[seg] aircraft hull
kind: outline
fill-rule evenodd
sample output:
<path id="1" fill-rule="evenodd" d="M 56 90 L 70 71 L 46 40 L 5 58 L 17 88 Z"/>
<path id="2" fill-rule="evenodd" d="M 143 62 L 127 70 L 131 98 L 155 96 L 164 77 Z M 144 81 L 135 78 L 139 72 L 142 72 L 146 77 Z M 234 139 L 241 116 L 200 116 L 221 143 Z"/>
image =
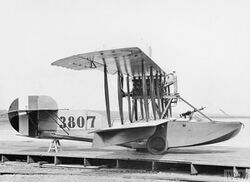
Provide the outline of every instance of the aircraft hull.
<path id="1" fill-rule="evenodd" d="M 243 123 L 237 122 L 218 122 L 220 121 L 209 122 L 175 121 L 170 121 L 167 123 L 166 138 L 166 142 L 167 146 L 166 147 L 167 149 L 171 148 L 186 147 L 204 145 L 217 143 L 225 141 L 235 136 L 239 133 Z M 142 141 L 132 142 L 122 145 L 123 146 L 140 150 L 146 149 L 147 138 Z"/>
<path id="2" fill-rule="evenodd" d="M 219 121 L 211 122 L 191 122 L 181 121 L 173 122 L 175 121 L 170 121 L 169 123 L 168 121 L 167 134 L 167 140 L 168 148 L 194 146 L 217 143 L 228 140 L 238 134 L 242 126 L 243 125 L 239 122 L 217 122 Z"/>

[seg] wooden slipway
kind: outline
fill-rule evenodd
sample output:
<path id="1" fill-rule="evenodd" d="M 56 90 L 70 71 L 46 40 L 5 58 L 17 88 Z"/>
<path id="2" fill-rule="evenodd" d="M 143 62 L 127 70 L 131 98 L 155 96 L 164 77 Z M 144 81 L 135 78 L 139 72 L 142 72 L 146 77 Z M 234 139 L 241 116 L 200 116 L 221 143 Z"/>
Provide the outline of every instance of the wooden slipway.
<path id="1" fill-rule="evenodd" d="M 193 147 L 171 149 L 164 155 L 154 155 L 142 152 L 136 152 L 135 150 L 125 149 L 121 147 L 112 147 L 101 149 L 91 149 L 90 145 L 83 142 L 73 142 L 63 141 L 62 146 L 62 150 L 57 153 L 53 152 L 47 152 L 50 141 L 46 140 L 43 141 L 37 140 L 27 141 L 0 141 L 0 154 L 2 162 L 9 161 L 21 161 L 29 163 L 37 162 L 50 163 L 55 165 L 62 164 L 76 164 L 84 166 L 104 166 L 114 168 L 136 168 L 154 170 L 164 171 L 171 168 L 177 171 L 185 168 L 192 174 L 196 174 L 201 171 L 215 169 L 225 173 L 225 170 L 232 170 L 232 174 L 236 175 L 238 170 L 245 171 L 248 175 L 250 167 L 250 149 L 244 148 L 237 148 L 213 146 Z"/>

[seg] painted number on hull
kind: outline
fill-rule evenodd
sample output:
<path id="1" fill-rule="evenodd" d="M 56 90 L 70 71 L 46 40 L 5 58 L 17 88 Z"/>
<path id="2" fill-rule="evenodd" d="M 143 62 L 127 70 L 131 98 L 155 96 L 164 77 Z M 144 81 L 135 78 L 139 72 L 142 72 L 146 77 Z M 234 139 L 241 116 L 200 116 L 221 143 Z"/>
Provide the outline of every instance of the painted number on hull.
<path id="1" fill-rule="evenodd" d="M 95 126 L 95 120 L 96 116 L 87 116 L 86 119 L 82 116 L 80 116 L 76 118 L 72 116 L 69 116 L 67 119 L 65 116 L 61 116 L 60 119 L 63 124 L 59 126 L 62 128 L 66 128 L 66 126 L 69 128 L 83 128 L 87 129 L 94 128 Z"/>

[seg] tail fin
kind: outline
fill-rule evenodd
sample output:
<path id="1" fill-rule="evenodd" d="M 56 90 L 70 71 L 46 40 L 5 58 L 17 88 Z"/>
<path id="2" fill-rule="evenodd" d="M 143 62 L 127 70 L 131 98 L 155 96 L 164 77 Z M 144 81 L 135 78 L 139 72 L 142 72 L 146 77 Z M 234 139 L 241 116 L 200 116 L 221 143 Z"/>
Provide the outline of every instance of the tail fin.
<path id="1" fill-rule="evenodd" d="M 39 125 L 38 121 L 43 120 L 50 124 L 49 128 L 52 130 L 56 130 L 57 126 L 55 122 L 51 122 L 52 118 L 46 117 L 45 116 L 45 112 L 49 112 L 55 114 L 57 114 L 58 110 L 57 104 L 54 99 L 48 96 L 28 96 L 24 98 L 18 98 L 13 101 L 10 106 L 9 109 L 8 113 L 9 121 L 12 127 L 18 132 L 23 135 L 34 137 L 38 135 L 39 129 Z"/>

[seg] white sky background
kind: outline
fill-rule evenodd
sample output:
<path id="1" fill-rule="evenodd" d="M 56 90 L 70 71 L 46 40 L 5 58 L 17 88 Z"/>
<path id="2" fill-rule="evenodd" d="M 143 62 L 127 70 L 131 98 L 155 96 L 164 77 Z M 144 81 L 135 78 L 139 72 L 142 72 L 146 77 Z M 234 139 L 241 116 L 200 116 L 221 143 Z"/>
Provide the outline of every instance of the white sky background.
<path id="1" fill-rule="evenodd" d="M 55 60 L 76 54 L 105 49 L 138 46 L 147 52 L 147 47 L 151 46 L 153 50 L 152 58 L 156 63 L 167 71 L 176 71 L 178 78 L 178 87 L 181 95 L 196 106 L 207 106 L 206 112 L 217 113 L 222 109 L 230 114 L 241 114 L 250 115 L 250 1 L 208 0 L 175 0 L 169 1 L 123 0 L 102 1 L 92 0 L 88 1 L 78 0 L 42 0 L 38 1 L 30 0 L 0 1 L 0 91 L 0 109 L 7 109 L 14 98 L 26 95 L 50 95 L 56 100 L 61 108 L 79 108 L 104 109 L 103 73 L 98 71 L 83 71 L 79 72 L 50 66 Z M 110 87 L 111 102 L 117 102 L 115 77 L 108 79 L 113 82 Z M 117 110 L 117 104 L 112 104 L 112 109 Z"/>

